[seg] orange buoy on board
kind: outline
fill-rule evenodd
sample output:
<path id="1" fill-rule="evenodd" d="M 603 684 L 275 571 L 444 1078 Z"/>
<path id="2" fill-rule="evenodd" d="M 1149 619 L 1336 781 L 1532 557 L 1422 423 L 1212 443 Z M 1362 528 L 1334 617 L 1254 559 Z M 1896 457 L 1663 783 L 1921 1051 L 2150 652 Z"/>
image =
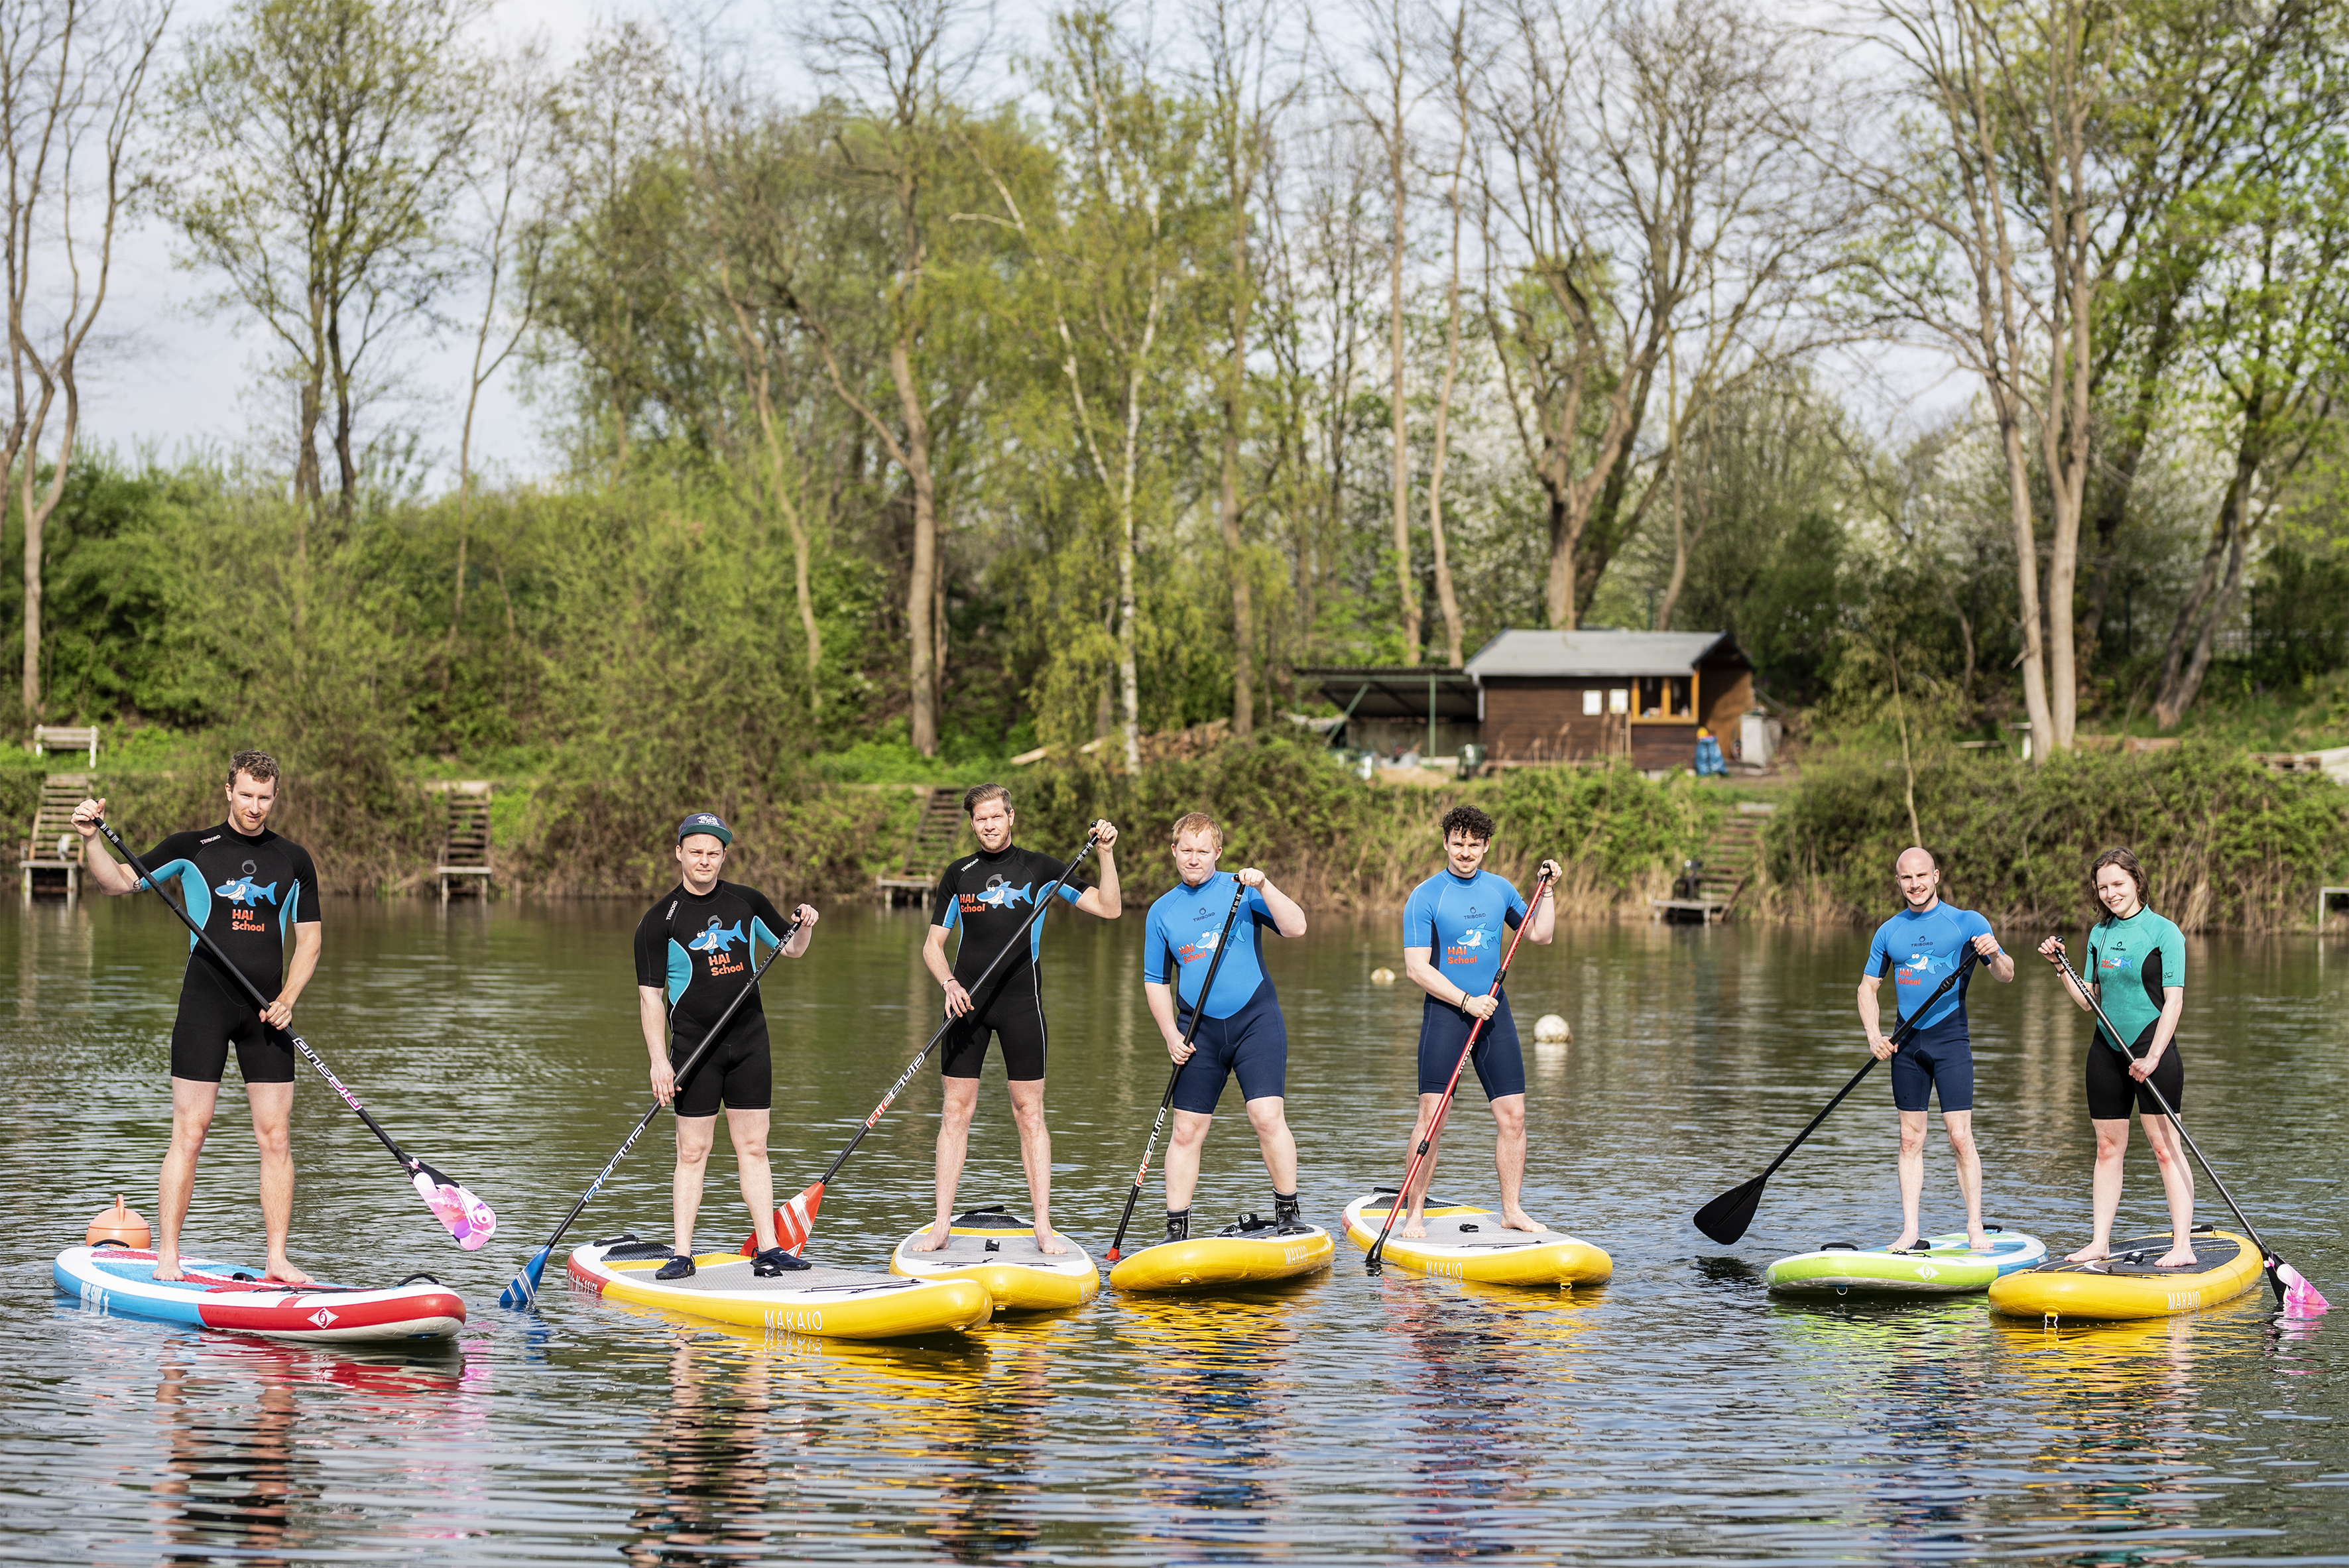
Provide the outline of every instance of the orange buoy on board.
<path id="1" fill-rule="evenodd" d="M 144 1250 L 151 1245 L 152 1238 L 149 1224 L 138 1212 L 128 1208 L 122 1196 L 119 1194 L 113 1206 L 99 1212 L 88 1226 L 86 1244 L 94 1245 L 105 1241 L 113 1241 L 132 1248 Z"/>

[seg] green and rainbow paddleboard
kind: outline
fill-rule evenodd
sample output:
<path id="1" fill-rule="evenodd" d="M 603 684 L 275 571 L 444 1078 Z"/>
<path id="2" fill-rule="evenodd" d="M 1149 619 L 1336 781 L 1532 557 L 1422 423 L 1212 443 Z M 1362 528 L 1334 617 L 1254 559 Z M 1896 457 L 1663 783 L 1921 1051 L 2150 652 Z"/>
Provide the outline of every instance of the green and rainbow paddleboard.
<path id="1" fill-rule="evenodd" d="M 1988 1251 L 1973 1252 L 1964 1233 L 1930 1236 L 1917 1248 L 1897 1253 L 1886 1248 L 1862 1248 L 1849 1243 L 1831 1243 L 1816 1251 L 1780 1259 L 1768 1265 L 1764 1278 L 1772 1294 L 1797 1295 L 1845 1295 L 1855 1293 L 1888 1295 L 1958 1295 L 1984 1291 L 1999 1277 L 2044 1264 L 2047 1247 L 2035 1237 L 1990 1227 Z"/>

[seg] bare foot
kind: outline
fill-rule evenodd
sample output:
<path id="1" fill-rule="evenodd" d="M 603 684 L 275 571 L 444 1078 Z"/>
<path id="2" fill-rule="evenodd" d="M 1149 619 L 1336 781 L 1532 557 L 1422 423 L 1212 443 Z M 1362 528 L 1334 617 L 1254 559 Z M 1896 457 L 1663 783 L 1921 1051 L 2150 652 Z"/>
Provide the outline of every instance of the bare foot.
<path id="1" fill-rule="evenodd" d="M 294 1284 L 312 1283 L 312 1276 L 282 1255 L 272 1260 L 264 1270 L 263 1277 L 264 1281 Z"/>
<path id="2" fill-rule="evenodd" d="M 2199 1262 L 2191 1245 L 2176 1247 L 2156 1261 L 2156 1266 L 2161 1268 L 2174 1268 L 2190 1266 Z"/>
<path id="3" fill-rule="evenodd" d="M 1992 1243 L 1988 1237 L 1986 1233 L 1979 1229 L 1970 1230 L 1969 1236 L 1970 1250 L 1978 1253 L 1986 1253 L 1992 1250 Z"/>
<path id="4" fill-rule="evenodd" d="M 1546 1226 L 1526 1215 L 1521 1208 L 1505 1208 L 1502 1223 L 1506 1228 L 1533 1233 L 1541 1233 L 1547 1230 Z"/>
<path id="5" fill-rule="evenodd" d="M 2065 1262 L 2083 1263 L 2104 1260 L 2109 1255 L 2107 1248 L 2101 1244 L 2093 1243 L 2066 1256 Z"/>
<path id="6" fill-rule="evenodd" d="M 1427 1233 L 1423 1216 L 1418 1213 L 1408 1212 L 1398 1230 L 1403 1239 L 1424 1239 Z"/>
<path id="7" fill-rule="evenodd" d="M 165 1282 L 180 1281 L 186 1277 L 176 1254 L 159 1253 L 157 1263 L 151 1275 L 154 1280 Z"/>
<path id="8" fill-rule="evenodd" d="M 925 1236 L 910 1244 L 909 1250 L 918 1253 L 936 1252 L 945 1247 L 949 1238 L 952 1226 L 951 1217 L 939 1219 Z"/>
<path id="9" fill-rule="evenodd" d="M 1037 1225 L 1035 1229 L 1036 1243 L 1039 1252 L 1046 1255 L 1065 1255 L 1069 1249 L 1047 1225 Z"/>
<path id="10" fill-rule="evenodd" d="M 1887 1250 L 1892 1252 L 1905 1252 L 1912 1249 L 1917 1245 L 1919 1238 L 1915 1231 L 1904 1231 L 1899 1238 L 1888 1244 Z"/>

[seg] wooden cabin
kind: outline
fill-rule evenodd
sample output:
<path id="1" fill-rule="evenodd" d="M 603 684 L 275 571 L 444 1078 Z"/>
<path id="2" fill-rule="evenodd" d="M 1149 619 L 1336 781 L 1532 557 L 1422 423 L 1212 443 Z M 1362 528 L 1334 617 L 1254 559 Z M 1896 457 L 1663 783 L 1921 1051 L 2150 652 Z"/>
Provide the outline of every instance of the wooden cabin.
<path id="1" fill-rule="evenodd" d="M 1464 665 L 1479 693 L 1479 737 L 1488 760 L 1499 764 L 1589 760 L 1624 754 L 1642 771 L 1692 765 L 1700 725 L 1729 742 L 1753 702 L 1753 666 L 1728 633 L 1510 630 L 1499 634 Z"/>
<path id="2" fill-rule="evenodd" d="M 1699 724 L 1709 727 L 1733 756 L 1742 717 L 1754 707 L 1753 667 L 1728 633 L 1511 630 L 1497 634 L 1457 670 L 1441 666 L 1325 666 L 1297 669 L 1299 686 L 1315 688 L 1344 713 L 1330 738 L 1335 746 L 1382 752 L 1408 746 L 1428 755 L 1454 755 L 1474 743 L 1490 766 L 1592 761 L 1625 755 L 1642 771 L 1692 766 Z"/>

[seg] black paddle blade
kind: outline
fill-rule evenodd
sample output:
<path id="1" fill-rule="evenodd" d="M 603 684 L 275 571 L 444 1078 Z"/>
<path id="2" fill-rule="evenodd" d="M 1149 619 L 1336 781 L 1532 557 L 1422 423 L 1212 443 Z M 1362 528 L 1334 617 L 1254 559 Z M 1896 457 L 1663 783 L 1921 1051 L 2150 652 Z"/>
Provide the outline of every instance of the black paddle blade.
<path id="1" fill-rule="evenodd" d="M 1716 1243 L 1726 1245 L 1739 1242 L 1751 1224 L 1767 1178 L 1758 1177 L 1723 1193 L 1702 1207 L 1694 1216 L 1694 1222 L 1704 1234 Z"/>

